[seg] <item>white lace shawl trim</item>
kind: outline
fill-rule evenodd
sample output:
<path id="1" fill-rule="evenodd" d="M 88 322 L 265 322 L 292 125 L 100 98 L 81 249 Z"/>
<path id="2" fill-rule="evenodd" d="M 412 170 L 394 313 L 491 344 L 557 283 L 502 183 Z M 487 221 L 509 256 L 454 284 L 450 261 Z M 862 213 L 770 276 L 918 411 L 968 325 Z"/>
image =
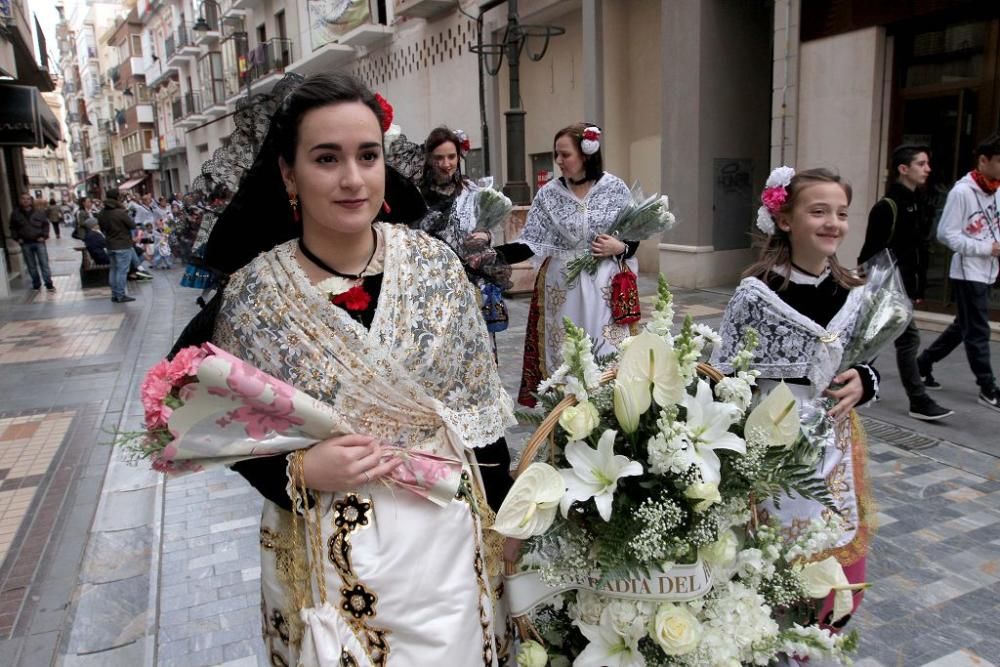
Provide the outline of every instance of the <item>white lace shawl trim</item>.
<path id="1" fill-rule="evenodd" d="M 588 251 L 590 242 L 598 235 L 605 232 L 615 219 L 619 211 L 631 201 L 631 191 L 618 176 L 605 172 L 601 179 L 595 183 L 585 197 L 580 199 L 558 179 L 554 179 L 541 188 L 536 195 L 529 211 L 525 227 L 519 241 L 528 245 L 537 257 L 553 257 L 559 259 L 570 259 Z"/>
<path id="2" fill-rule="evenodd" d="M 755 353 L 753 367 L 760 371 L 762 377 L 779 379 L 808 378 L 814 395 L 828 387 L 841 362 L 846 338 L 853 329 L 858 314 L 862 290 L 857 287 L 851 290 L 844 305 L 825 328 L 803 315 L 780 299 L 778 295 L 759 279 L 751 277 L 742 281 L 728 304 L 720 330 L 722 345 L 713 352 L 712 364 L 726 374 L 734 372 L 730 361 L 742 346 L 742 337 L 747 328 L 753 327 L 760 334 L 760 343 Z"/>
<path id="3" fill-rule="evenodd" d="M 311 284 L 295 257 L 296 241 L 289 241 L 262 255 L 234 275 L 227 288 L 214 339 L 221 347 L 337 408 L 354 429 L 393 441 L 409 433 L 414 437 L 428 437 L 444 424 L 465 447 L 482 447 L 503 437 L 507 428 L 515 424 L 513 405 L 497 374 L 490 343 L 473 289 L 453 251 L 428 235 L 396 225 L 379 224 L 385 241 L 385 271 L 378 307 L 370 331 L 330 303 L 322 292 Z"/>

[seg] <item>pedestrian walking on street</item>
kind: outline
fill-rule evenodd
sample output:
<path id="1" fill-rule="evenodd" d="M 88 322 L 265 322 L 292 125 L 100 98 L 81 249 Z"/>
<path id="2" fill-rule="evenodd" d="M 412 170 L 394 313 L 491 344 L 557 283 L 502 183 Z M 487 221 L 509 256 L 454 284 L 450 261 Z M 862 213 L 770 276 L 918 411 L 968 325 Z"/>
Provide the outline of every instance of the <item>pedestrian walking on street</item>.
<path id="1" fill-rule="evenodd" d="M 400 665 L 497 665 L 498 647 L 493 630 L 506 635 L 507 619 L 494 617 L 493 567 L 500 568 L 498 553 L 487 548 L 484 523 L 511 484 L 504 430 L 514 423 L 513 406 L 500 381 L 474 291 L 457 257 L 443 244 L 407 226 L 382 221 L 404 208 L 392 187 L 417 192 L 414 186 L 388 170 L 381 152 L 390 112 L 359 80 L 335 72 L 311 76 L 283 99 L 257 159 L 208 241 L 205 260 L 214 268 L 233 273 L 218 305 L 213 341 L 228 352 L 332 405 L 341 406 L 352 435 L 333 437 L 288 455 L 260 457 L 233 465 L 267 498 L 261 522 L 261 572 L 265 637 L 269 664 L 329 664 L 375 664 L 374 656 L 389 656 Z M 440 452 L 466 470 L 464 490 L 439 504 L 382 483 L 399 461 L 384 448 L 389 440 L 401 448 Z M 416 579 L 435 582 L 416 597 L 410 594 Z M 323 554 L 306 557 L 310 537 Z M 311 579 L 287 575 L 305 571 Z M 334 558 L 323 557 L 332 543 Z"/>
<path id="2" fill-rule="evenodd" d="M 32 289 L 39 290 L 43 283 L 49 291 L 55 291 L 49 264 L 46 243 L 50 233 L 50 223 L 43 200 L 36 207 L 30 194 L 24 193 L 19 196 L 19 206 L 12 211 L 10 218 L 10 237 L 20 243 L 23 259 L 32 282 Z"/>
<path id="3" fill-rule="evenodd" d="M 50 198 L 46 211 L 48 219 L 55 233 L 56 239 L 61 239 L 61 225 L 63 221 L 63 214 L 62 207 L 57 204 L 55 198 Z"/>
<path id="4" fill-rule="evenodd" d="M 113 302 L 120 303 L 135 301 L 135 298 L 126 294 L 127 275 L 136 255 L 133 247 L 132 232 L 136 224 L 119 201 L 119 190 L 110 188 L 104 201 L 105 208 L 97 215 L 100 228 L 105 236 L 110 263 L 109 278 Z"/>
<path id="5" fill-rule="evenodd" d="M 924 147 L 903 145 L 895 149 L 892 158 L 892 170 L 896 177 L 885 196 L 874 205 L 869 214 L 866 237 L 857 263 L 862 264 L 887 248 L 893 252 L 909 298 L 916 304 L 922 300 L 926 284 L 928 235 L 930 226 L 930 211 L 917 189 L 924 186 L 931 171 L 929 150 Z M 953 415 L 953 411 L 942 407 L 928 395 L 917 365 L 917 357 L 920 345 L 920 332 L 912 318 L 906 329 L 895 341 L 896 359 L 901 381 L 909 400 L 909 416 L 926 421 L 935 421 Z"/>
<path id="6" fill-rule="evenodd" d="M 928 389 L 941 387 L 933 376 L 933 365 L 946 357 L 960 344 L 964 344 L 969 364 L 979 387 L 978 403 L 1000 412 L 1000 393 L 990 360 L 990 292 L 1000 272 L 1000 204 L 997 192 L 1000 187 L 1000 133 L 995 133 L 979 144 L 975 151 L 976 168 L 957 182 L 948 195 L 938 228 L 938 240 L 953 251 L 949 274 L 957 307 L 957 317 L 917 359 L 920 372 Z"/>
<path id="7" fill-rule="evenodd" d="M 606 233 L 620 211 L 633 202 L 630 190 L 621 178 L 603 170 L 602 135 L 598 127 L 581 122 L 560 129 L 553 138 L 554 159 L 563 176 L 549 182 L 538 191 L 532 203 L 523 232 L 517 241 L 496 247 L 496 251 L 511 265 L 536 256 L 543 259 L 536 278 L 525 341 L 523 367 L 518 402 L 532 408 L 536 403 L 535 393 L 540 382 L 555 372 L 563 341 L 563 318 L 568 318 L 583 328 L 593 341 L 595 354 L 605 355 L 615 351 L 618 343 L 632 333 L 631 325 L 617 322 L 613 316 L 611 283 L 614 277 L 626 268 L 635 274 L 639 266 L 634 256 L 640 240 L 620 240 Z M 600 262 L 593 275 L 584 270 L 575 281 L 567 280 L 564 269 L 570 260 L 587 251 Z"/>

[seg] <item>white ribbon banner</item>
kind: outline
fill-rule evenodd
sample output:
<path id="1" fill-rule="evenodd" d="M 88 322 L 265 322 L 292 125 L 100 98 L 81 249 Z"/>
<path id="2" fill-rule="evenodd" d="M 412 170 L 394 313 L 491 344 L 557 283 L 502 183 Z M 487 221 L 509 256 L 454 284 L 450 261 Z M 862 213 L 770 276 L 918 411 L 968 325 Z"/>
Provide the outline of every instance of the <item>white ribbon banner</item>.
<path id="1" fill-rule="evenodd" d="M 527 571 L 505 577 L 506 596 L 512 616 L 521 616 L 547 600 L 569 590 L 585 590 L 608 597 L 647 601 L 689 601 L 702 597 L 711 590 L 713 581 L 711 569 L 706 562 L 699 561 L 692 564 L 672 566 L 668 571 L 653 571 L 650 576 L 610 580 L 602 584 L 599 579 L 590 579 L 589 584 L 571 584 L 555 587 L 543 583 L 538 571 Z"/>

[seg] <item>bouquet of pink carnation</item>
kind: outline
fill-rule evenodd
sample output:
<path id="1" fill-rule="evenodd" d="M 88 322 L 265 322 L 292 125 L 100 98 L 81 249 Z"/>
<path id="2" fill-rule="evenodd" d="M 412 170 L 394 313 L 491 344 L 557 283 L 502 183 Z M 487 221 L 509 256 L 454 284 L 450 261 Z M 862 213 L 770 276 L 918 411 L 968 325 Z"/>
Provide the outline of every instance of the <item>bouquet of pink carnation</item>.
<path id="1" fill-rule="evenodd" d="M 276 455 L 306 448 L 321 440 L 354 432 L 348 423 L 330 406 L 248 364 L 210 343 L 181 349 L 172 360 L 161 360 L 149 370 L 141 386 L 141 395 L 145 416 L 145 430 L 123 434 L 117 439 L 132 464 L 149 458 L 153 469 L 170 474 L 194 472 L 255 457 Z M 402 459 L 403 463 L 395 468 L 388 481 L 439 504 L 447 504 L 458 488 L 462 463 L 450 457 L 399 447 L 388 447 L 385 455 Z"/>

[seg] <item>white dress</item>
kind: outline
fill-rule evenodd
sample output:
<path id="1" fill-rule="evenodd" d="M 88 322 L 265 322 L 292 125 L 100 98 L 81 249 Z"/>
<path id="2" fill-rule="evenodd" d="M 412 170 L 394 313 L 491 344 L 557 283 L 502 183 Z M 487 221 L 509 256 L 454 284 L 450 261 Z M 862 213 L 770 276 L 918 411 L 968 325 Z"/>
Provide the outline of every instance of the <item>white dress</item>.
<path id="1" fill-rule="evenodd" d="M 530 321 L 525 350 L 525 368 L 522 380 L 521 403 L 525 402 L 525 392 L 534 392 L 539 381 L 549 376 L 559 364 L 564 336 L 563 320 L 567 317 L 587 332 L 594 344 L 595 355 L 605 355 L 614 352 L 618 344 L 631 333 L 630 327 L 613 322 L 610 301 L 610 282 L 621 269 L 617 260 L 610 258 L 600 261 L 595 273 L 582 272 L 572 285 L 566 284 L 565 267 L 569 260 L 590 252 L 590 245 L 594 238 L 607 230 L 618 214 L 631 200 L 630 189 L 621 179 L 606 172 L 583 198 L 579 198 L 559 179 L 551 180 L 537 194 L 532 204 L 520 241 L 531 248 L 539 268 L 535 289 L 533 309 L 537 309 L 537 325 L 533 330 Z M 634 256 L 624 262 L 634 273 L 639 267 Z"/>
<path id="2" fill-rule="evenodd" d="M 500 382 L 474 292 L 457 258 L 439 240 L 399 226 L 379 224 L 385 242 L 384 279 L 370 330 L 327 301 L 327 296 L 311 284 L 296 261 L 294 240 L 263 254 L 231 277 L 213 338 L 220 347 L 333 406 L 358 433 L 366 433 L 403 448 L 418 449 L 463 462 L 464 476 L 456 496 L 442 506 L 402 489 L 371 482 L 347 493 L 311 493 L 320 531 L 304 530 L 302 519 L 266 500 L 261 523 L 262 614 L 270 665 L 298 665 L 306 651 L 303 639 L 317 636 L 305 617 L 320 606 L 319 583 L 309 575 L 321 571 L 330 613 L 325 614 L 326 629 L 318 639 L 344 665 L 366 667 L 425 665 L 496 665 L 498 661 L 485 520 L 489 515 L 475 466 L 475 448 L 495 442 L 514 421 L 511 402 Z"/>

